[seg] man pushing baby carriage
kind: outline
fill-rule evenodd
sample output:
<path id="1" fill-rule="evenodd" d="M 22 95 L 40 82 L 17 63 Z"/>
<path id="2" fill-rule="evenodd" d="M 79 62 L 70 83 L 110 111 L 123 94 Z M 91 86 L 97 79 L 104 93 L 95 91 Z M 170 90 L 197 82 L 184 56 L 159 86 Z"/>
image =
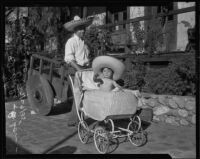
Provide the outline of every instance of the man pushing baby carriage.
<path id="1" fill-rule="evenodd" d="M 71 83 L 74 100 L 68 124 L 68 126 L 76 126 L 78 123 L 78 134 L 81 142 L 85 144 L 91 136 L 93 137 L 96 148 L 100 153 L 108 153 L 110 142 L 113 139 L 127 136 L 131 143 L 136 146 L 140 146 L 144 144 L 146 140 L 145 134 L 141 126 L 141 120 L 137 113 L 138 107 L 142 105 L 141 103 L 139 91 L 125 89 L 116 81 L 121 79 L 125 70 L 125 65 L 119 60 L 110 56 L 98 56 L 91 62 L 89 59 L 89 50 L 83 39 L 85 28 L 92 23 L 93 18 L 89 18 L 81 19 L 77 16 L 75 16 L 74 20 L 63 25 L 68 31 L 72 31 L 73 33 L 72 37 L 66 42 L 65 49 L 65 62 L 74 69 L 68 74 L 69 83 Z M 127 119 L 128 121 L 124 126 L 116 126 L 115 122 L 121 119 Z M 90 128 L 85 118 L 90 118 L 95 120 L 94 127 Z"/>
<path id="2" fill-rule="evenodd" d="M 106 56 L 100 56 L 93 60 L 92 67 L 93 71 L 86 73 L 90 76 L 90 80 L 84 80 L 90 82 L 85 82 L 85 89 L 89 90 L 90 89 L 96 89 L 101 91 L 105 94 L 109 92 L 110 91 L 119 91 L 124 94 L 125 92 L 124 90 L 118 83 L 124 72 L 125 68 L 124 64 L 120 61 L 119 60 L 112 57 Z M 74 69 L 72 74 L 71 75 L 76 73 L 74 72 L 78 71 L 83 70 L 91 67 L 91 63 L 88 57 L 89 57 L 89 50 L 83 39 L 85 29 L 88 26 L 92 23 L 93 19 L 92 17 L 83 19 L 81 19 L 77 16 L 75 16 L 73 21 L 68 22 L 64 24 L 65 29 L 69 31 L 73 32 L 73 34 L 71 38 L 66 42 L 65 49 L 65 56 L 64 60 L 65 60 L 67 64 L 71 65 Z M 79 120 L 77 116 L 76 111 L 75 101 L 74 101 L 68 122 L 68 126 L 75 126 L 77 125 Z M 140 96 L 138 91 L 127 91 L 132 93 L 132 99 L 135 99 L 132 105 L 134 105 L 134 102 L 138 102 L 136 98 Z"/>

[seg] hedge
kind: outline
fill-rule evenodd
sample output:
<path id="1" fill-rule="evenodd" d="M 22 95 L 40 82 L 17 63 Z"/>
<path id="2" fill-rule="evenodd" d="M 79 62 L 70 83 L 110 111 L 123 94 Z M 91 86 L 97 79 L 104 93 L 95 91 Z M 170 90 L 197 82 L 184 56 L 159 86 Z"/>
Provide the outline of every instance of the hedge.
<path id="1" fill-rule="evenodd" d="M 194 96 L 196 91 L 196 86 L 195 88 L 196 83 L 195 64 L 195 58 L 191 56 L 190 58 L 181 57 L 177 59 L 172 60 L 172 61 L 167 67 L 161 68 L 151 68 L 145 67 L 144 63 L 138 62 L 133 66 L 133 70 L 131 70 L 127 71 L 124 77 L 125 83 L 125 87 L 128 88 L 133 89 L 137 89 L 144 92 L 151 93 L 159 94 L 182 95 L 190 95 Z"/>

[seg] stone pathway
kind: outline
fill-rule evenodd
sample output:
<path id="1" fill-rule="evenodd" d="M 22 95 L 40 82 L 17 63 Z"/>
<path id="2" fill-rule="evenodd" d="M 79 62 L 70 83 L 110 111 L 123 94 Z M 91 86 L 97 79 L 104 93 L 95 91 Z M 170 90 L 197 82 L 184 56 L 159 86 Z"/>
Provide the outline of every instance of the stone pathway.
<path id="1" fill-rule="evenodd" d="M 5 104 L 6 110 L 6 146 L 8 154 L 28 154 L 26 153 L 39 154 L 47 153 L 54 154 L 98 154 L 97 150 L 96 150 L 92 139 L 89 144 L 82 144 L 79 139 L 77 133 L 77 128 L 68 128 L 67 125 L 68 113 L 57 115 L 46 116 L 32 115 L 30 113 L 30 108 L 26 100 L 23 106 L 26 106 L 26 119 L 22 120 L 21 124 L 17 126 L 18 152 L 15 151 L 16 146 L 15 139 L 13 131 L 13 127 L 9 127 L 16 121 L 19 121 L 19 119 L 12 119 L 8 118 L 8 115 L 13 109 L 14 102 L 8 103 Z M 119 140 L 118 146 L 117 144 L 115 150 L 111 153 L 116 154 L 168 154 L 172 157 L 177 158 L 195 158 L 196 154 L 196 131 L 194 126 L 189 127 L 187 126 L 174 126 L 169 124 L 163 123 L 157 123 L 153 122 L 146 130 L 148 134 L 148 141 L 144 146 L 140 147 L 136 147 L 132 145 L 129 141 L 123 138 Z"/>

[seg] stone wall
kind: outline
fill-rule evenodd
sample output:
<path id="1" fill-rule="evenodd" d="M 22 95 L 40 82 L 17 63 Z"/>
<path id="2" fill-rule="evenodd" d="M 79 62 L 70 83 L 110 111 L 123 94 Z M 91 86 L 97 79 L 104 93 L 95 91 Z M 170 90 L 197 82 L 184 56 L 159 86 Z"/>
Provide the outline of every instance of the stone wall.
<path id="1" fill-rule="evenodd" d="M 162 95 L 147 94 L 143 93 L 142 93 L 143 98 L 142 100 L 144 105 L 153 109 L 153 121 L 158 122 L 164 122 L 179 126 L 180 125 L 186 126 L 195 125 L 196 123 L 196 102 L 195 97 L 185 96 Z"/>

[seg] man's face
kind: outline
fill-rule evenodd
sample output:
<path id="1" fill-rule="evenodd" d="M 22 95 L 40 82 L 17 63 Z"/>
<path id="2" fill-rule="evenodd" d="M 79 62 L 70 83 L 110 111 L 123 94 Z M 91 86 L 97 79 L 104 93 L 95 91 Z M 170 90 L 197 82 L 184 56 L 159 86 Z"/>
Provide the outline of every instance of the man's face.
<path id="1" fill-rule="evenodd" d="M 85 32 L 85 28 L 81 27 L 83 28 L 80 28 L 76 29 L 75 33 L 79 38 L 83 38 Z"/>

